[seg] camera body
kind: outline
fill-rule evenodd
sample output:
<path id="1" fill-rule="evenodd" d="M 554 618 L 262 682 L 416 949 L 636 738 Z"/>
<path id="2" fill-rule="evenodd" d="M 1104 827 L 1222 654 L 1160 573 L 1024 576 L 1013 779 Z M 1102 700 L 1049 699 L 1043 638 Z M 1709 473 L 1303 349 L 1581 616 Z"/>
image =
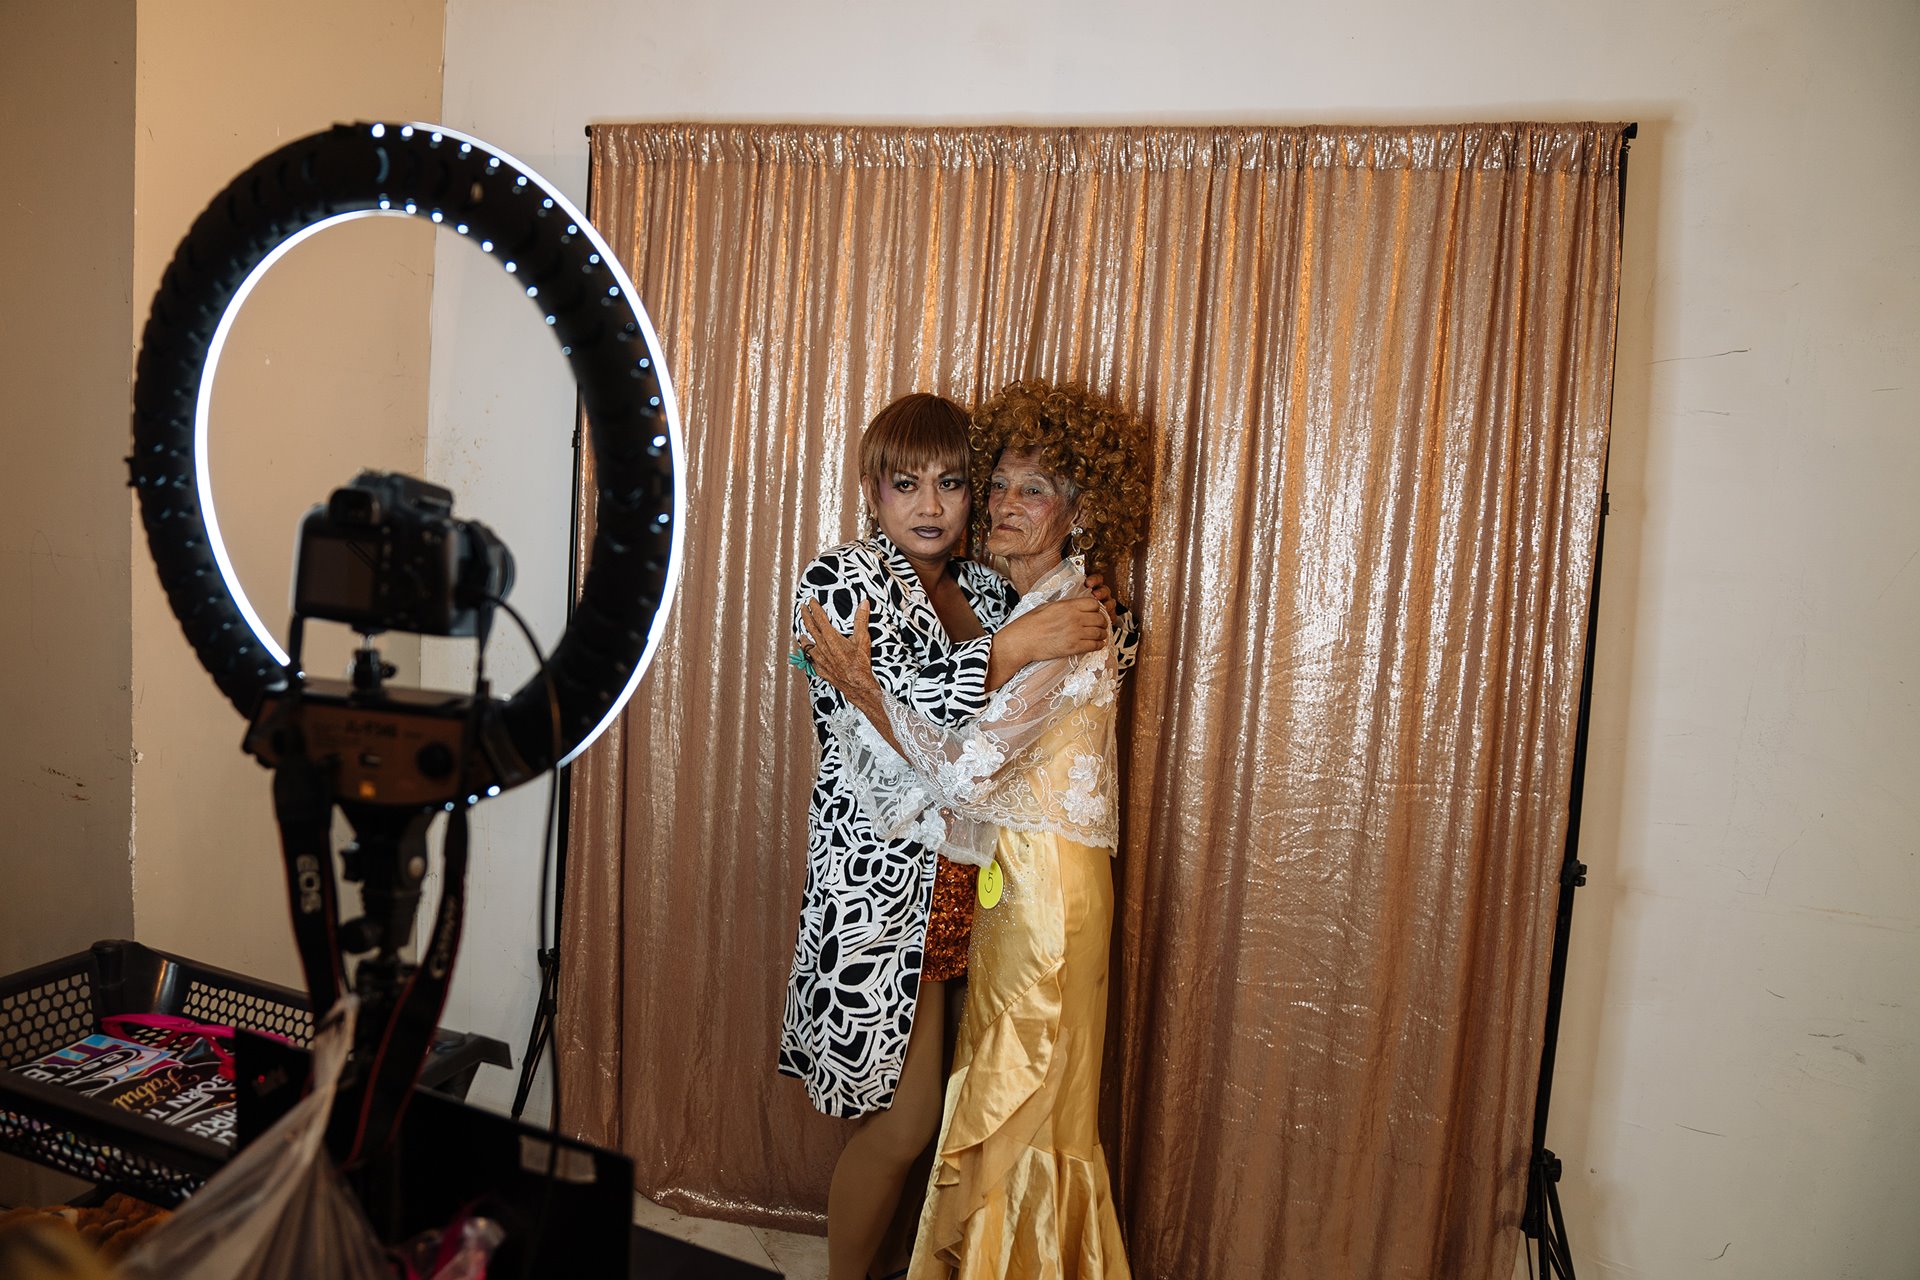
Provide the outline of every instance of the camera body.
<path id="1" fill-rule="evenodd" d="M 299 528 L 292 601 L 295 616 L 338 621 L 368 636 L 391 630 L 437 636 L 468 637 L 486 633 L 496 601 L 508 593 L 514 578 L 513 558 L 505 545 L 484 523 L 454 519 L 450 490 L 400 473 L 365 471 L 306 514 Z"/>

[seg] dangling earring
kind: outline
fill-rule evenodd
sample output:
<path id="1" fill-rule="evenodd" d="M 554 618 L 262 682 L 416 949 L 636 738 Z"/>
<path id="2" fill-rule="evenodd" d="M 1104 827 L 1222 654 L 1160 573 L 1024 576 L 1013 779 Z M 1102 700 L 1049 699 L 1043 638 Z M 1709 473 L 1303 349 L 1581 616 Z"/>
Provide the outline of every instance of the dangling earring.
<path id="1" fill-rule="evenodd" d="M 1089 532 L 1076 523 L 1071 529 L 1068 541 L 1069 559 L 1078 571 L 1084 574 L 1087 570 L 1087 560 L 1086 553 L 1092 544 L 1092 538 Z"/>

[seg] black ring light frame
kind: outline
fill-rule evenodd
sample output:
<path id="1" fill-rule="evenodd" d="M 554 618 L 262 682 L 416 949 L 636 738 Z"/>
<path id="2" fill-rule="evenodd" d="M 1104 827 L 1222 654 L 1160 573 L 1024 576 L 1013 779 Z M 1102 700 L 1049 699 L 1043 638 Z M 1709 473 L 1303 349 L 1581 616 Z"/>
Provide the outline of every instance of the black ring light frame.
<path id="1" fill-rule="evenodd" d="M 218 357 L 242 302 L 264 273 L 297 243 L 327 227 L 362 216 L 413 216 L 449 228 L 497 259 L 535 301 L 566 355 L 584 401 L 598 492 L 596 535 L 574 611 L 546 666 L 495 711 L 519 759 L 496 780 L 509 787 L 574 758 L 618 716 L 658 648 L 679 573 L 685 512 L 685 477 L 677 411 L 657 339 L 632 283 L 586 217 L 539 175 L 476 138 L 431 124 L 346 124 L 296 141 L 267 156 L 234 180 L 197 219 L 164 275 L 143 335 L 136 373 L 131 472 L 151 550 L 173 610 L 201 662 L 236 709 L 251 720 L 263 697 L 287 689 L 287 657 L 245 597 L 219 533 L 208 462 L 208 413 Z M 555 732 L 546 673 L 553 677 L 561 722 Z"/>

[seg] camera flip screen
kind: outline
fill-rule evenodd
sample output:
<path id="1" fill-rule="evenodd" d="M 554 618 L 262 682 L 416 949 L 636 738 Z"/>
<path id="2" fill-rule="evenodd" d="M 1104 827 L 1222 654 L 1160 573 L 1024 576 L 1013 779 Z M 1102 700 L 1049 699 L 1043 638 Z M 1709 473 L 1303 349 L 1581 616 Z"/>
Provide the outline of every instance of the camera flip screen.
<path id="1" fill-rule="evenodd" d="M 374 527 L 358 537 L 308 529 L 302 538 L 294 588 L 294 609 L 303 615 L 351 623 L 374 622 L 381 617 L 381 602 L 377 597 L 378 569 L 382 551 L 383 530 Z"/>

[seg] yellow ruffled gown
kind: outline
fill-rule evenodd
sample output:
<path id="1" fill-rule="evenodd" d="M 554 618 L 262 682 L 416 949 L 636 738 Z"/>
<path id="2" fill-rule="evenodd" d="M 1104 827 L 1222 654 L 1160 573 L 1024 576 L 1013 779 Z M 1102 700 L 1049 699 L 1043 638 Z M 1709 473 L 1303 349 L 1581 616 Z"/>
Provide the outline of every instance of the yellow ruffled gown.
<path id="1" fill-rule="evenodd" d="M 1111 853 L 1052 834 L 1000 829 L 995 854 L 1005 884 L 999 904 L 976 911 L 965 1008 L 929 1192 L 920 1221 L 909 1279 L 1090 1280 L 1130 1276 L 1098 1128 L 1099 1085 L 1107 1008 L 1107 976 L 1113 900 Z"/>

